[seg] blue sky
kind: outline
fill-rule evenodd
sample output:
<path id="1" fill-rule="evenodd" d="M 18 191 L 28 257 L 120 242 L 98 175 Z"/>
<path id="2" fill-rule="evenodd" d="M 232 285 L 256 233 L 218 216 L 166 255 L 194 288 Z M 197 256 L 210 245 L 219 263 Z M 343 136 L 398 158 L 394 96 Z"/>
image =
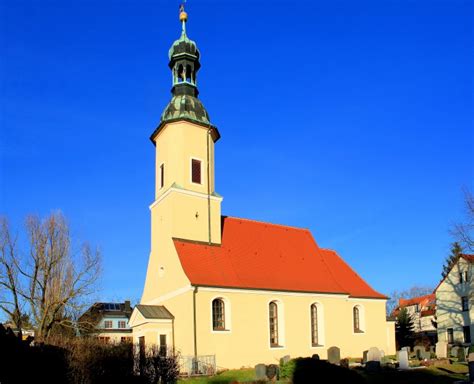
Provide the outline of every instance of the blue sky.
<path id="1" fill-rule="evenodd" d="M 386 294 L 416 285 L 435 286 L 439 280 L 442 264 L 453 240 L 448 233 L 452 222 L 463 220 L 463 187 L 474 188 L 472 71 L 473 65 L 472 2 L 458 0 L 336 1 L 188 1 L 188 36 L 197 42 L 202 55 L 199 79 L 200 97 L 222 136 L 216 147 L 216 191 L 224 196 L 222 214 L 310 228 L 320 247 L 333 248 L 376 289 Z M 170 96 L 171 80 L 166 52 L 179 34 L 178 1 L 1 0 L 0 5 L 1 82 L 0 101 L 0 210 L 18 228 L 28 213 L 46 215 L 59 208 L 68 217 L 75 237 L 100 246 L 104 259 L 104 274 L 96 300 L 140 299 L 151 245 L 149 207 L 154 197 L 154 148 L 149 139 Z"/>

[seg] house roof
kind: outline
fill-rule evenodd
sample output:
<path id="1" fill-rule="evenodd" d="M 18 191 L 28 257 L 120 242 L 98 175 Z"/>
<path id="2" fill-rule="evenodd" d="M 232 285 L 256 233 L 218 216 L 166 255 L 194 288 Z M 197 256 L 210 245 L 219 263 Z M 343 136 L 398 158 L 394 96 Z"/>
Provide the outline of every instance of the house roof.
<path id="1" fill-rule="evenodd" d="M 400 307 L 404 307 L 418 304 L 424 306 L 435 303 L 436 298 L 435 294 L 429 294 L 427 295 L 421 296 L 407 299 L 401 298 L 399 300 L 399 305 Z"/>
<path id="2" fill-rule="evenodd" d="M 192 285 L 201 286 L 302 292 L 347 294 L 353 297 L 384 299 L 387 297 L 372 289 L 335 251 L 319 248 L 308 229 L 298 228 L 230 217 L 222 217 L 222 243 L 218 245 L 211 245 L 179 239 L 173 239 L 182 266 Z"/>
<path id="3" fill-rule="evenodd" d="M 165 306 L 151 305 L 137 305 L 136 307 L 139 312 L 147 319 L 174 319 L 174 316 L 169 312 Z"/>
<path id="4" fill-rule="evenodd" d="M 98 302 L 94 303 L 88 310 L 81 315 L 80 320 L 85 320 L 87 319 L 97 321 L 105 317 L 124 317 L 129 318 L 132 312 L 132 308 L 129 301 L 126 301 L 122 303 Z"/>
<path id="5" fill-rule="evenodd" d="M 456 265 L 458 260 L 461 258 L 462 258 L 469 262 L 470 263 L 474 263 L 474 254 L 461 254 L 456 261 L 456 263 L 454 263 L 448 273 L 449 275 L 449 273 L 454 266 L 455 265 Z M 440 286 L 445 280 L 447 276 L 447 274 L 439 283 L 436 287 L 433 292 L 436 292 L 437 290 Z"/>

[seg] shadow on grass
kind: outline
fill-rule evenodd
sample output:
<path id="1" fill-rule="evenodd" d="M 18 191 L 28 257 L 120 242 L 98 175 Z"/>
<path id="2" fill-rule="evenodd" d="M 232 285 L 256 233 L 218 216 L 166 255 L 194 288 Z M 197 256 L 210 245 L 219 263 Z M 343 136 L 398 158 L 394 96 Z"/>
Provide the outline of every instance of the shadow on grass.
<path id="1" fill-rule="evenodd" d="M 466 379 L 465 375 L 459 373 L 455 374 L 451 371 L 444 369 L 440 372 L 436 370 L 428 369 L 420 369 L 404 371 L 399 371 L 392 369 L 383 369 L 381 372 L 373 374 L 367 374 L 361 369 L 356 370 L 365 380 L 364 382 L 368 384 L 417 384 L 449 384 L 461 380 Z"/>

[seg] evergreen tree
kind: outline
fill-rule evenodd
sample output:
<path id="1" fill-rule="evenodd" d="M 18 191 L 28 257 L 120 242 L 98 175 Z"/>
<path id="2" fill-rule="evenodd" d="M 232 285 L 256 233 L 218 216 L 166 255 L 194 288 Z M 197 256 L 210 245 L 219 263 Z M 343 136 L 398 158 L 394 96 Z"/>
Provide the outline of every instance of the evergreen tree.
<path id="1" fill-rule="evenodd" d="M 445 278 L 458 259 L 462 254 L 463 250 L 459 242 L 453 242 L 451 248 L 451 252 L 446 258 L 445 262 L 443 266 L 442 277 Z"/>
<path id="2" fill-rule="evenodd" d="M 414 332 L 414 325 L 413 321 L 406 308 L 402 308 L 397 315 L 395 328 L 397 344 L 399 349 L 410 344 L 410 339 Z"/>

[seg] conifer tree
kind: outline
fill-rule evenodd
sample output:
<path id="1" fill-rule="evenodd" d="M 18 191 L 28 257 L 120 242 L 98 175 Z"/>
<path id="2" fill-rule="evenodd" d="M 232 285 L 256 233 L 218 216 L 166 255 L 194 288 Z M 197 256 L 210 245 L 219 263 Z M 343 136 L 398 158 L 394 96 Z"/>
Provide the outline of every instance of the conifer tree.
<path id="1" fill-rule="evenodd" d="M 451 248 L 451 252 L 446 258 L 445 262 L 443 266 L 442 277 L 445 278 L 448 274 L 451 269 L 463 252 L 463 250 L 459 242 L 453 242 Z"/>
<path id="2" fill-rule="evenodd" d="M 414 325 L 413 321 L 406 308 L 402 308 L 397 315 L 395 328 L 398 347 L 399 348 L 410 345 L 410 339 L 414 332 Z"/>

